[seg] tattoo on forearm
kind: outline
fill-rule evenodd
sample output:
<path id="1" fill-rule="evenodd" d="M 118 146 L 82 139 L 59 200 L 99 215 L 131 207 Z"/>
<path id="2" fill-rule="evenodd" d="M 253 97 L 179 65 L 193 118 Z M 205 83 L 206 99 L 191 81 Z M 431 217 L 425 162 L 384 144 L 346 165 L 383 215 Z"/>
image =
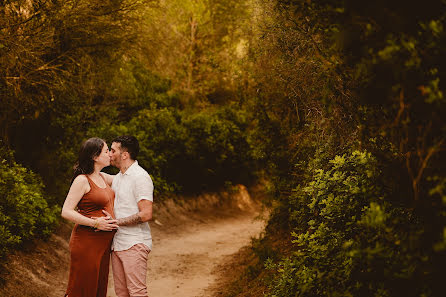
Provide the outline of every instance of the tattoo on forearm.
<path id="1" fill-rule="evenodd" d="M 138 224 L 143 223 L 143 222 L 141 218 L 138 214 L 136 214 L 123 218 L 118 219 L 117 224 L 120 226 L 134 225 Z"/>

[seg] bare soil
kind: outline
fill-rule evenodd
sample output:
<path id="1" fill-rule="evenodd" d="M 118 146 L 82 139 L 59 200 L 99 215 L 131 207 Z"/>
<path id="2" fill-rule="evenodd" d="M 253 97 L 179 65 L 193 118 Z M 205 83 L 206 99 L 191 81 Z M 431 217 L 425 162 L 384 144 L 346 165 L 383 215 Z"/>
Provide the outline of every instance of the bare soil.
<path id="1" fill-rule="evenodd" d="M 245 259 L 239 258 L 244 247 L 249 245 L 252 237 L 258 236 L 264 228 L 264 220 L 258 219 L 259 211 L 258 205 L 249 195 L 245 187 L 238 185 L 238 190 L 231 193 L 209 194 L 198 197 L 172 200 L 166 200 L 155 208 L 155 220 L 151 223 L 153 242 L 153 250 L 149 256 L 148 273 L 147 277 L 150 297 L 207 297 L 220 296 L 228 282 L 240 273 L 236 266 Z M 67 281 L 69 261 L 68 241 L 71 230 L 71 224 L 63 224 L 55 234 L 46 242 L 39 241 L 26 247 L 24 251 L 17 252 L 9 257 L 6 270 L 1 273 L 5 281 L 0 287 L 0 297 L 24 296 L 49 297 L 63 296 Z M 110 274 L 109 290 L 107 296 L 115 297 L 112 275 Z"/>

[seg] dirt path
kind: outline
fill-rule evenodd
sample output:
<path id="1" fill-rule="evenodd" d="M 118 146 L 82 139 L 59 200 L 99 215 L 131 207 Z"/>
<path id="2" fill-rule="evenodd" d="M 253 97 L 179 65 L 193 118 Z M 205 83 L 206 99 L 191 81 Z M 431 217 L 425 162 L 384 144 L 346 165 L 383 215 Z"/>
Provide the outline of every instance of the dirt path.
<path id="1" fill-rule="evenodd" d="M 149 269 L 147 278 L 149 286 L 149 297 L 211 297 L 210 292 L 205 290 L 219 277 L 213 273 L 216 267 L 222 264 L 226 256 L 234 254 L 241 248 L 249 244 L 251 237 L 257 237 L 263 229 L 265 222 L 255 219 L 256 213 L 240 213 L 236 215 L 219 218 L 208 218 L 190 222 L 185 226 L 172 227 L 154 226 L 152 230 L 154 241 L 154 248 L 149 257 Z M 108 296 L 115 297 L 111 279 L 109 287 Z"/>

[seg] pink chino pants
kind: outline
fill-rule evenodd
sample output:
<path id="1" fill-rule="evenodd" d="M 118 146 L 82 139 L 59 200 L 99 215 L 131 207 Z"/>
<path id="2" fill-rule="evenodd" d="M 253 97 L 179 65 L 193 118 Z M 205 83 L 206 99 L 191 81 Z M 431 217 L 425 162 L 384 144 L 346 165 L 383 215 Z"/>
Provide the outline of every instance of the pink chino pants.
<path id="1" fill-rule="evenodd" d="M 130 249 L 122 251 L 113 251 L 111 257 L 115 292 L 118 297 L 148 297 L 146 281 L 147 271 L 147 261 L 150 250 L 146 245 L 141 243 L 133 246 Z"/>

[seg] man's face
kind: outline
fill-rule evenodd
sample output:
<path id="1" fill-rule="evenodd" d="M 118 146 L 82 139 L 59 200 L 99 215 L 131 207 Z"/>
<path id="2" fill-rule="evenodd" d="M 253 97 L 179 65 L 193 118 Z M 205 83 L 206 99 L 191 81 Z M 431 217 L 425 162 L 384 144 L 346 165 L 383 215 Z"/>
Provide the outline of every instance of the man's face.
<path id="1" fill-rule="evenodd" d="M 120 164 L 121 164 L 122 158 L 121 144 L 119 143 L 113 142 L 111 146 L 110 153 L 110 161 L 111 165 L 119 168 Z"/>

